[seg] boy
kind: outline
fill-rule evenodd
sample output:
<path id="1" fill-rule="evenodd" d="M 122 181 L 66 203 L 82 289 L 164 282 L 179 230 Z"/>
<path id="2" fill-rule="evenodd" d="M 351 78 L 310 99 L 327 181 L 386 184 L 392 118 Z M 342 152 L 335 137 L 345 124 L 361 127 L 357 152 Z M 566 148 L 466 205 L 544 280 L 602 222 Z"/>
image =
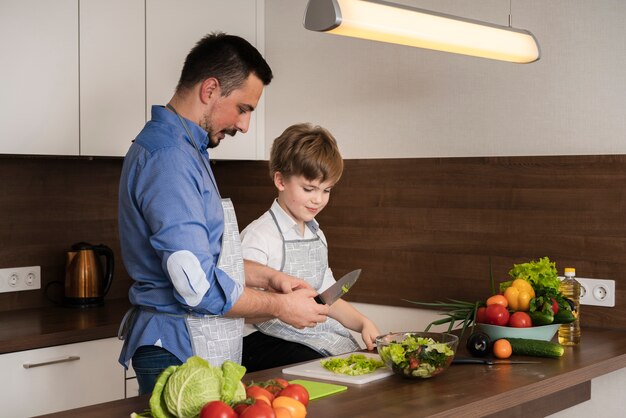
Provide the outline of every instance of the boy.
<path id="1" fill-rule="evenodd" d="M 343 161 L 334 138 L 325 128 L 304 123 L 290 126 L 273 142 L 269 164 L 271 177 L 278 191 L 278 197 L 269 210 L 245 228 L 241 235 L 243 258 L 265 265 L 305 280 L 320 293 L 335 282 L 328 264 L 328 254 L 326 240 L 314 217 L 322 211 L 328 202 L 331 189 L 340 179 L 343 169 Z M 344 300 L 340 299 L 331 306 L 328 320 L 311 328 L 298 329 L 277 319 L 256 323 L 256 331 L 244 337 L 242 363 L 249 372 L 360 350 L 359 346 L 346 328 L 361 333 L 363 341 L 369 350 L 374 349 L 375 337 L 380 334 L 375 324 Z"/>

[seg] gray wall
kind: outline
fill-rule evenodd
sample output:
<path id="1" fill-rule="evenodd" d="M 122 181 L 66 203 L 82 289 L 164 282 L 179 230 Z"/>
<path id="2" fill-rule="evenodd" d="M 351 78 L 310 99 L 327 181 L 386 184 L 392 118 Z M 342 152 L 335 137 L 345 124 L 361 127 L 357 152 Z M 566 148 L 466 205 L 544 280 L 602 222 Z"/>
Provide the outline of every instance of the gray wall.
<path id="1" fill-rule="evenodd" d="M 626 106 L 626 46 L 626 0 L 513 0 L 512 5 L 513 26 L 530 30 L 538 38 L 542 52 L 541 60 L 531 64 L 515 64 L 306 31 L 301 25 L 307 0 L 267 0 L 265 4 L 265 53 L 277 77 L 266 91 L 266 148 L 290 124 L 301 121 L 318 123 L 330 129 L 337 138 L 345 158 L 365 158 L 609 154 L 626 154 L 624 110 Z M 509 0 L 403 0 L 404 4 L 504 25 L 508 24 Z"/>

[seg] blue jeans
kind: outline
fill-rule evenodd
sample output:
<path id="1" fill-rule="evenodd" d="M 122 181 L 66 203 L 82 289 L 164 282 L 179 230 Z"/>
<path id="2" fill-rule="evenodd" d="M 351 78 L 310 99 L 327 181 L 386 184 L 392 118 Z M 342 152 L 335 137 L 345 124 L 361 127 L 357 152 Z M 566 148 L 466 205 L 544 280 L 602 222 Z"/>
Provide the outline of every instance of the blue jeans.
<path id="1" fill-rule="evenodd" d="M 139 386 L 139 395 L 150 394 L 153 390 L 156 381 L 161 372 L 168 367 L 172 365 L 181 365 L 182 363 L 178 358 L 163 348 L 156 346 L 140 346 L 136 351 L 132 358 L 132 366 L 136 374 Z"/>

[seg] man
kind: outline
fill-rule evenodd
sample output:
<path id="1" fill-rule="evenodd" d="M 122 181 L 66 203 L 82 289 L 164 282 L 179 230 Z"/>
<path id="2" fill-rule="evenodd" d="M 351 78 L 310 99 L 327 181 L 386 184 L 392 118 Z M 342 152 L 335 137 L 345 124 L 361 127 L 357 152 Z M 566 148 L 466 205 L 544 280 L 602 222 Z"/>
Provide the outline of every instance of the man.
<path id="1" fill-rule="evenodd" d="M 175 94 L 166 107 L 153 106 L 151 119 L 137 137 L 126 155 L 120 180 L 119 201 L 119 230 L 124 265 L 134 281 L 128 296 L 135 308 L 123 319 L 121 336 L 125 341 L 119 361 L 126 366 L 131 358 L 138 380 L 141 394 L 151 392 L 158 374 L 169 365 L 180 364 L 192 355 L 199 355 L 217 367 L 227 359 L 240 362 L 243 324 L 241 317 L 278 318 L 298 328 L 309 327 L 325 321 L 329 308 L 314 301 L 315 291 L 303 281 L 255 263 L 246 262 L 244 271 L 235 216 L 231 202 L 221 200 L 209 163 L 208 149 L 217 146 L 226 136 L 248 131 L 251 112 L 255 109 L 263 89 L 273 78 L 271 70 L 259 52 L 244 39 L 224 34 L 211 34 L 200 40 L 187 56 Z M 251 288 L 264 288 L 272 291 L 260 291 Z"/>

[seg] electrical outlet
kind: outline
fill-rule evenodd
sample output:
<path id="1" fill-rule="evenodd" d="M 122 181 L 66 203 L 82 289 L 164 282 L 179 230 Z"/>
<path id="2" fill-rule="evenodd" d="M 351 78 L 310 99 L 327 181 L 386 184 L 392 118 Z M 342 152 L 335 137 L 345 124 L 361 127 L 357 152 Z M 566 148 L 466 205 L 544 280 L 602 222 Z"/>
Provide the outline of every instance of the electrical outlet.
<path id="1" fill-rule="evenodd" d="M 582 278 L 576 277 L 576 279 L 581 285 L 581 290 L 580 305 L 588 305 L 608 307 L 615 307 L 615 281 L 602 279 Z"/>
<path id="2" fill-rule="evenodd" d="M 32 266 L 30 267 L 21 267 L 0 269 L 0 293 L 41 289 L 41 270 L 40 266 Z"/>

